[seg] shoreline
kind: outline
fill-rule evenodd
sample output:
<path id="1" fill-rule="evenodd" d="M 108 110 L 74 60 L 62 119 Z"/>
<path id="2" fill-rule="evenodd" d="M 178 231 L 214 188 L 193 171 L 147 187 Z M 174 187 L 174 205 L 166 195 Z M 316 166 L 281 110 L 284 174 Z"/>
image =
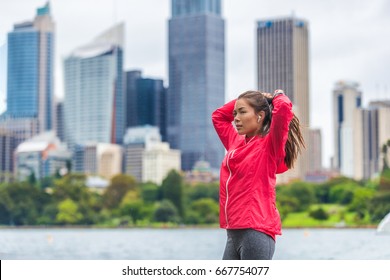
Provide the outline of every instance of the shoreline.
<path id="1" fill-rule="evenodd" d="M 200 225 L 178 225 L 144 226 L 121 226 L 117 227 L 111 226 L 87 225 L 67 225 L 63 226 L 55 225 L 26 225 L 20 226 L 0 225 L 0 230 L 5 229 L 21 229 L 19 230 L 28 229 L 218 229 L 225 230 L 218 226 Z M 357 225 L 355 226 L 315 226 L 311 227 L 303 226 L 296 226 L 282 227 L 282 231 L 288 229 L 341 229 L 339 230 L 348 229 L 377 229 L 377 225 Z"/>

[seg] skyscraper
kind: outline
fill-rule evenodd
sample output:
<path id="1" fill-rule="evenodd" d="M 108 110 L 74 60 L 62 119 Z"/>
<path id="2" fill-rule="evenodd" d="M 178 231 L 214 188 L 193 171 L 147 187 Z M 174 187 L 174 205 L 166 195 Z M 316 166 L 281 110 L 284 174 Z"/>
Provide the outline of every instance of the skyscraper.
<path id="1" fill-rule="evenodd" d="M 167 110 L 166 101 L 167 89 L 164 87 L 163 80 L 159 79 L 145 78 L 141 76 L 141 71 L 126 71 L 126 91 L 127 113 L 126 111 L 127 128 L 130 127 L 147 125 L 158 126 L 163 141 L 167 141 L 166 130 L 166 114 Z"/>
<path id="2" fill-rule="evenodd" d="M 378 110 L 374 108 L 359 108 L 354 110 L 353 125 L 353 143 L 349 143 L 354 147 L 353 156 L 353 178 L 357 180 L 370 179 L 379 171 L 379 154 L 378 131 Z"/>
<path id="3" fill-rule="evenodd" d="M 309 115 L 309 44 L 308 23 L 304 20 L 293 17 L 284 18 L 264 19 L 257 22 L 257 81 L 259 90 L 272 93 L 277 89 L 283 89 L 292 101 L 294 106 L 293 110 L 298 117 L 302 125 L 304 139 L 308 139 Z M 286 173 L 286 176 L 304 178 L 308 168 L 307 152 L 303 151 L 299 158 L 295 168 Z"/>
<path id="4" fill-rule="evenodd" d="M 64 121 L 63 104 L 63 100 L 59 100 L 55 102 L 55 125 L 54 125 L 57 137 L 61 140 L 59 141 L 64 141 Z"/>
<path id="5" fill-rule="evenodd" d="M 382 171 L 383 167 L 383 145 L 387 144 L 390 139 L 390 101 L 389 99 L 387 100 L 383 100 L 371 101 L 369 105 L 369 108 L 377 111 L 378 119 L 377 130 L 378 128 L 378 146 L 380 153 L 379 158 L 379 162 L 378 167 L 379 171 Z"/>
<path id="6" fill-rule="evenodd" d="M 7 45 L 5 42 L 2 46 L 1 43 L 2 43 L 0 40 L 0 116 L 5 110 L 6 106 L 5 102 L 6 98 L 6 94 L 7 70 Z"/>
<path id="7" fill-rule="evenodd" d="M 90 43 L 73 51 L 64 61 L 64 82 L 65 86 L 64 111 L 65 140 L 71 147 L 76 144 L 83 144 L 90 141 L 106 143 L 122 143 L 125 123 L 125 102 L 123 86 L 123 34 L 124 24 L 118 24 L 105 32 L 96 38 Z"/>
<path id="8" fill-rule="evenodd" d="M 17 141 L 15 136 L 14 133 L 5 130 L 0 127 L 0 183 L 4 181 L 8 181 L 12 179 L 13 168 L 14 164 L 14 158 L 13 151 L 16 149 L 17 145 Z"/>
<path id="9" fill-rule="evenodd" d="M 322 150 L 321 152 L 322 147 L 321 130 L 319 129 L 310 129 L 309 132 L 309 136 L 306 140 L 307 145 L 310 150 L 309 149 L 308 158 L 310 164 L 307 171 L 312 174 L 318 173 L 322 171 Z"/>
<path id="10" fill-rule="evenodd" d="M 361 108 L 362 98 L 362 94 L 357 83 L 351 82 L 340 81 L 336 83 L 333 93 L 333 105 L 334 127 L 334 143 L 335 151 L 334 164 L 339 170 L 342 175 L 353 178 L 355 173 L 354 164 L 355 166 L 355 149 L 357 141 L 354 135 L 356 132 L 356 127 L 354 128 L 356 113 L 356 109 Z"/>
<path id="11" fill-rule="evenodd" d="M 125 91 L 126 93 L 126 123 L 125 127 L 126 129 L 130 127 L 136 126 L 138 125 L 137 104 L 137 88 L 136 83 L 137 85 L 137 80 L 141 78 L 143 73 L 139 70 L 132 70 L 130 71 L 126 71 Z"/>
<path id="12" fill-rule="evenodd" d="M 14 30 L 8 34 L 8 64 L 7 107 L 6 116 L 13 118 L 34 118 L 38 119 L 38 128 L 40 132 L 52 129 L 53 112 L 54 106 L 53 102 L 54 94 L 53 78 L 54 64 L 54 38 L 55 26 L 50 13 L 50 6 L 48 2 L 44 7 L 37 9 L 37 13 L 34 21 L 25 22 L 14 25 Z"/>
<path id="13" fill-rule="evenodd" d="M 173 149 L 181 149 L 182 155 L 182 168 L 189 171 L 197 160 L 209 161 L 213 168 L 218 168 L 224 155 L 224 150 L 212 126 L 211 117 L 212 111 L 224 104 L 225 95 L 225 48 L 224 21 L 221 15 L 221 0 L 201 0 L 197 1 L 187 0 L 172 0 L 172 17 L 169 21 L 169 80 L 168 103 L 168 139 Z"/>

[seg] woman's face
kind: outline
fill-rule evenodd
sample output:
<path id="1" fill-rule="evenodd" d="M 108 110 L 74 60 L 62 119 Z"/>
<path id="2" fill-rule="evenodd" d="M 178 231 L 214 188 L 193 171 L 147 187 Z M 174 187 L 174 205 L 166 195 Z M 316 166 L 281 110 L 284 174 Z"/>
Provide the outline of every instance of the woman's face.
<path id="1" fill-rule="evenodd" d="M 241 98 L 236 101 L 235 107 L 233 112 L 234 118 L 234 122 L 237 130 L 240 135 L 245 135 L 249 137 L 256 135 L 260 128 L 262 121 L 258 122 L 258 114 L 256 114 L 254 108 L 251 107 L 245 98 Z"/>

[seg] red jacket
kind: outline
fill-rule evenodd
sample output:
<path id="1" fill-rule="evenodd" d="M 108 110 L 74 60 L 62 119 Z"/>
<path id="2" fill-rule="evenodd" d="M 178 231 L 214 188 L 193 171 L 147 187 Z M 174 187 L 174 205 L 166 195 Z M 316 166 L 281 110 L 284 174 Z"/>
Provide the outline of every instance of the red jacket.
<path id="1" fill-rule="evenodd" d="M 227 152 L 221 166 L 220 175 L 220 227 L 228 229 L 238 229 L 251 228 L 266 233 L 275 239 L 275 235 L 281 234 L 281 225 L 280 216 L 276 206 L 275 186 L 276 182 L 276 174 L 285 172 L 287 168 L 284 163 L 285 151 L 285 145 L 288 135 L 289 123 L 293 117 L 291 100 L 285 95 L 277 95 L 273 101 L 272 120 L 269 133 L 265 137 L 257 136 L 246 143 L 245 135 L 239 135 L 232 124 L 234 119 L 233 112 L 236 99 L 230 102 L 213 112 L 212 119 L 215 128 Z"/>

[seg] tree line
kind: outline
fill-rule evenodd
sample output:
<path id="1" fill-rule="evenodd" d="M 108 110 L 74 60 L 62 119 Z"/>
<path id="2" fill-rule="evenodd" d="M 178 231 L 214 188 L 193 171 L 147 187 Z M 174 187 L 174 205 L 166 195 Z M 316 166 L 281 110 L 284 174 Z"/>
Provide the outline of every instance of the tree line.
<path id="1" fill-rule="evenodd" d="M 113 177 L 108 187 L 101 193 L 90 189 L 86 185 L 86 175 L 71 173 L 62 177 L 58 175 L 37 181 L 33 177 L 23 182 L 4 183 L 0 185 L 0 225 L 88 225 L 113 226 L 140 226 L 158 224 L 213 224 L 218 222 L 219 209 L 218 204 L 218 194 L 219 188 L 218 183 L 200 184 L 193 186 L 186 185 L 181 174 L 176 171 L 172 170 L 163 181 L 161 185 L 150 183 L 138 183 L 132 176 L 121 174 Z"/>
<path id="2" fill-rule="evenodd" d="M 349 213 L 354 213 L 354 221 L 356 225 L 375 225 L 380 222 L 383 217 L 390 212 L 390 169 L 385 169 L 378 178 L 372 180 L 358 181 L 345 177 L 339 177 L 333 178 L 323 183 L 317 184 L 305 182 L 292 182 L 291 184 L 277 187 L 277 204 L 282 220 L 288 217 L 290 213 L 302 212 L 307 211 L 311 217 L 320 220 L 326 220 L 331 213 L 327 213 L 324 206 L 333 204 L 342 206 L 345 210 L 344 214 Z M 339 220 L 343 220 L 342 216 Z"/>
<path id="3" fill-rule="evenodd" d="M 139 183 L 131 176 L 121 174 L 112 178 L 108 187 L 102 192 L 96 192 L 87 187 L 85 175 L 71 173 L 64 176 L 57 175 L 38 181 L 33 178 L 23 182 L 4 183 L 0 185 L 0 225 L 50 225 L 54 226 L 71 225 L 90 225 L 116 227 L 121 226 L 153 226 L 186 224 L 190 225 L 209 224 L 218 224 L 219 218 L 219 182 L 191 185 L 184 182 L 182 175 L 176 171 L 172 170 L 163 181 L 161 185 L 150 183 Z M 320 206 L 313 209 L 313 205 L 339 204 L 345 207 L 347 212 L 355 212 L 356 222 L 376 224 L 390 211 L 390 168 L 385 168 L 378 179 L 366 181 L 357 181 L 343 177 L 334 178 L 324 183 L 318 184 L 299 181 L 277 186 L 277 205 L 283 222 L 291 213 L 306 211 L 315 219 L 327 219 L 329 214 Z"/>

